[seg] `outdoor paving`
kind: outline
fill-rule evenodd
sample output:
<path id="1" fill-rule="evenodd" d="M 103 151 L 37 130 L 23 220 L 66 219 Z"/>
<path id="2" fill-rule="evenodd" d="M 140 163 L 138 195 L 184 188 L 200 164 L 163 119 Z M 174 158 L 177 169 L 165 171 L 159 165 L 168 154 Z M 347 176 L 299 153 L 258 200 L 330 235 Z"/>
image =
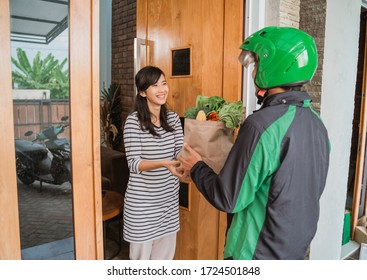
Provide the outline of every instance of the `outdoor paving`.
<path id="1" fill-rule="evenodd" d="M 67 238 L 73 236 L 72 198 L 71 188 L 70 184 L 59 185 L 43 184 L 42 190 L 38 181 L 36 181 L 31 185 L 27 186 L 18 182 L 18 193 L 19 215 L 20 224 L 21 244 L 22 249 L 37 246 L 46 243 Z"/>
<path id="2" fill-rule="evenodd" d="M 42 190 L 38 181 L 35 181 L 32 185 L 28 186 L 18 182 L 18 196 L 19 210 L 20 230 L 22 254 L 22 259 L 73 259 L 74 252 L 73 237 L 72 190 L 71 186 L 67 183 L 60 185 L 43 184 Z M 106 253 L 107 257 L 112 255 L 117 249 L 117 244 L 107 238 L 106 245 Z M 122 241 L 121 252 L 113 259 L 128 259 L 128 243 Z M 113 220 L 109 226 L 110 231 L 109 234 L 117 239 L 119 222 Z M 58 252 L 63 252 L 63 254 L 58 256 Z M 57 249 L 58 245 L 64 248 Z"/>

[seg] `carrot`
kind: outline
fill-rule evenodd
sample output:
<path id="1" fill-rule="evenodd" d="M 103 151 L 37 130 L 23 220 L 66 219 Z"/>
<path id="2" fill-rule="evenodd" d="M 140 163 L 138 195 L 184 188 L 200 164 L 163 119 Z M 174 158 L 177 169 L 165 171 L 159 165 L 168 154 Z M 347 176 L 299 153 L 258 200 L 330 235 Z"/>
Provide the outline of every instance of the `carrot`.
<path id="1" fill-rule="evenodd" d="M 214 111 L 214 112 L 209 113 L 207 117 L 207 120 L 214 121 L 218 121 L 221 119 L 218 117 L 218 113 Z"/>

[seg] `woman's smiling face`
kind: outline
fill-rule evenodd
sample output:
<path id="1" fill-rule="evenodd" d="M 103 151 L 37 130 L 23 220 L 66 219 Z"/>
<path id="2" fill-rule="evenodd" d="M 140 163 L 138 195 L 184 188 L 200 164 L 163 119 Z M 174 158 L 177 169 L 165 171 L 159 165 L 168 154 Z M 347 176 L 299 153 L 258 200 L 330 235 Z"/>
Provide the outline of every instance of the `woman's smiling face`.
<path id="1" fill-rule="evenodd" d="M 161 75 L 158 81 L 154 84 L 148 87 L 145 91 L 140 93 L 141 95 L 146 97 L 147 98 L 148 106 L 152 106 L 151 105 L 155 106 L 160 105 L 164 105 L 166 102 L 168 95 L 168 85 L 164 76 L 165 75 Z"/>

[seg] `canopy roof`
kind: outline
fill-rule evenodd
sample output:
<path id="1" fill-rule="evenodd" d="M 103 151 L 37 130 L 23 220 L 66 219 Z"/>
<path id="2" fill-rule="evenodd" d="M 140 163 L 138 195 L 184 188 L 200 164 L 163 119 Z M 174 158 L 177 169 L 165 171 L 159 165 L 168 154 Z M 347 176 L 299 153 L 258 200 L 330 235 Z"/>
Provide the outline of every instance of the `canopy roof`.
<path id="1" fill-rule="evenodd" d="M 49 43 L 68 27 L 68 0 L 10 0 L 11 34 L 11 40 L 14 41 L 47 44 Z"/>

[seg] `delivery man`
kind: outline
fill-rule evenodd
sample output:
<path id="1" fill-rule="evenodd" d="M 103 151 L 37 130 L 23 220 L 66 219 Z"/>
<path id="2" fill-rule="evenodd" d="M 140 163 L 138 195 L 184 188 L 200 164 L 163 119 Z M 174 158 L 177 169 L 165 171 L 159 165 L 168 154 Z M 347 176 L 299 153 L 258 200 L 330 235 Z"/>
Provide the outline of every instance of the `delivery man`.
<path id="1" fill-rule="evenodd" d="M 201 156 L 185 143 L 185 153 L 180 159 L 183 168 L 182 172 L 188 172 L 198 189 L 213 206 L 220 210 L 234 214 L 227 232 L 224 253 L 224 259 L 304 259 L 309 245 L 315 234 L 319 217 L 319 200 L 325 186 L 329 163 L 329 141 L 327 131 L 319 116 L 311 107 L 311 98 L 307 92 L 301 90 L 301 86 L 311 80 L 317 68 L 317 52 L 314 40 L 310 35 L 298 29 L 285 27 L 266 27 L 245 39 L 241 46 L 242 52 L 239 58 L 241 63 L 246 67 L 253 63 L 254 67 L 252 75 L 256 89 L 256 95 L 262 107 L 247 118 L 241 126 L 235 142 L 221 171 L 217 174 L 203 162 Z"/>

